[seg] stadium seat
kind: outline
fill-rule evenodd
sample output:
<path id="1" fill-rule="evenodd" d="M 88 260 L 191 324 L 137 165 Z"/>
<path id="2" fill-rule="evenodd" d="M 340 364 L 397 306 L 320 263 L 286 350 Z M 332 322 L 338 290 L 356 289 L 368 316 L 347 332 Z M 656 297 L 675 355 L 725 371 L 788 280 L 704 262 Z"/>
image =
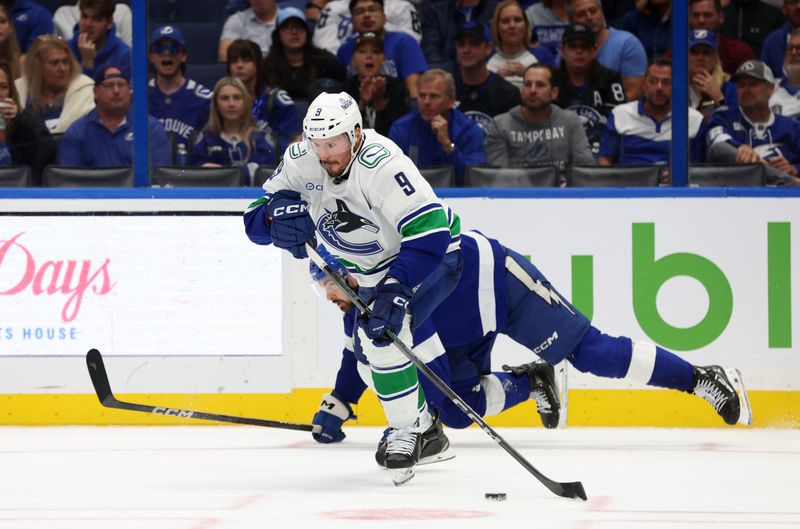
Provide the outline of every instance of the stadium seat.
<path id="1" fill-rule="evenodd" d="M 449 165 L 438 165 L 436 166 L 420 167 L 419 169 L 422 175 L 433 188 L 450 187 L 454 187 L 455 183 L 455 174 L 453 166 Z"/>
<path id="2" fill-rule="evenodd" d="M 237 187 L 242 186 L 242 171 L 240 167 L 189 167 L 167 166 L 155 166 L 152 172 L 151 185 L 159 185 L 163 187 Z"/>
<path id="3" fill-rule="evenodd" d="M 0 167 L 0 187 L 29 187 L 31 184 L 31 171 L 29 166 L 25 165 L 12 165 Z"/>
<path id="4" fill-rule="evenodd" d="M 615 166 L 569 166 L 567 173 L 567 187 L 655 187 L 659 185 L 659 179 L 662 167 L 658 165 L 619 165 Z"/>
<path id="5" fill-rule="evenodd" d="M 223 63 L 209 63 L 205 64 L 187 64 L 187 77 L 199 83 L 209 90 L 213 90 L 216 83 L 219 79 L 227 75 L 227 65 Z"/>
<path id="6" fill-rule="evenodd" d="M 689 185 L 703 187 L 715 186 L 719 187 L 730 186 L 761 186 L 765 185 L 765 172 L 763 164 L 757 163 L 755 164 L 719 165 L 691 165 L 689 168 Z"/>
<path id="7" fill-rule="evenodd" d="M 72 187 L 133 187 L 134 181 L 132 167 L 88 167 L 50 165 L 43 170 L 43 187 L 63 188 Z"/>
<path id="8" fill-rule="evenodd" d="M 221 15 L 217 21 L 205 22 L 189 22 L 176 24 L 179 28 L 186 42 L 188 54 L 187 60 L 189 64 L 204 64 L 217 62 L 217 54 L 223 21 Z"/>
<path id="9" fill-rule="evenodd" d="M 275 169 L 275 166 L 260 166 L 256 171 L 252 185 L 258 187 L 262 187 L 266 180 L 271 176 Z"/>
<path id="10" fill-rule="evenodd" d="M 489 166 L 468 166 L 465 181 L 465 187 L 498 187 L 521 188 L 544 187 L 557 187 L 559 180 L 559 169 L 554 166 L 505 167 Z"/>

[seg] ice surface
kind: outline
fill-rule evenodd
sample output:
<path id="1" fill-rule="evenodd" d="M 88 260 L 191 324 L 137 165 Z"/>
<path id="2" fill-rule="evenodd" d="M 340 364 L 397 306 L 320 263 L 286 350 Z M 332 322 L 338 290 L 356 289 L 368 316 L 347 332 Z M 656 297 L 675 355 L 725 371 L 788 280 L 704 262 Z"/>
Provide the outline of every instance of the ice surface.
<path id="1" fill-rule="evenodd" d="M 503 427 L 497 430 L 541 472 L 558 481 L 582 480 L 589 498 L 587 502 L 556 497 L 480 430 L 448 431 L 457 457 L 450 461 L 419 467 L 413 480 L 397 488 L 374 462 L 374 449 L 382 431 L 376 428 L 348 427 L 346 441 L 337 445 L 319 445 L 307 433 L 252 427 L 0 427 L 0 529 L 86 529 L 459 528 L 615 529 L 800 527 L 800 503 L 797 483 L 800 478 L 800 431 L 733 428 L 707 429 L 568 428 L 560 431 Z M 509 498 L 502 502 L 484 499 L 485 492 L 506 492 Z"/>

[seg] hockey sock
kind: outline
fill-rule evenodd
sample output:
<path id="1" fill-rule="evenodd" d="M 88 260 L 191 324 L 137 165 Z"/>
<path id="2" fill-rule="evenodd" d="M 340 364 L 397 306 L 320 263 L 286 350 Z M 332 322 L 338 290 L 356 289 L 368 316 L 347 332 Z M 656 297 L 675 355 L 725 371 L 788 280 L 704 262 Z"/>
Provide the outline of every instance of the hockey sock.
<path id="1" fill-rule="evenodd" d="M 517 376 L 510 373 L 502 372 L 494 372 L 487 376 L 481 378 L 481 385 L 487 396 L 487 408 L 485 416 L 490 416 L 501 412 L 529 399 L 531 391 L 531 380 L 526 376 Z M 495 387 L 499 387 L 503 400 L 499 409 L 490 407 L 488 403 L 497 399 L 492 399 L 492 394 L 496 391 Z"/>
<path id="2" fill-rule="evenodd" d="M 567 357 L 570 363 L 580 371 L 587 372 L 603 377 L 614 378 L 623 378 L 644 384 L 686 391 L 691 387 L 693 376 L 692 365 L 667 350 L 645 341 L 634 341 L 627 337 L 614 337 L 603 334 L 594 327 L 590 327 L 577 349 Z"/>
<path id="3" fill-rule="evenodd" d="M 376 394 L 381 404 L 389 425 L 394 428 L 402 428 L 410 426 L 426 409 L 425 396 L 419 384 L 417 370 L 411 362 L 407 361 L 398 365 L 383 367 L 372 365 L 371 369 Z"/>

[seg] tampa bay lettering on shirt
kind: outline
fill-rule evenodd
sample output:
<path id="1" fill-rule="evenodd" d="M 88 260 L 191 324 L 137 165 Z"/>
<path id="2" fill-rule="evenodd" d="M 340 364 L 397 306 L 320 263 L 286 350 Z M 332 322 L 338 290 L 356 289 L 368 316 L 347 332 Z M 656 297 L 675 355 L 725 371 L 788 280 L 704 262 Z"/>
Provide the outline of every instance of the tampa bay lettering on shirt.
<path id="1" fill-rule="evenodd" d="M 530 143 L 535 142 L 549 141 L 555 139 L 561 139 L 565 138 L 565 128 L 562 126 L 548 128 L 524 131 L 510 130 L 509 133 L 511 140 L 516 143 L 522 143 L 526 142 Z"/>

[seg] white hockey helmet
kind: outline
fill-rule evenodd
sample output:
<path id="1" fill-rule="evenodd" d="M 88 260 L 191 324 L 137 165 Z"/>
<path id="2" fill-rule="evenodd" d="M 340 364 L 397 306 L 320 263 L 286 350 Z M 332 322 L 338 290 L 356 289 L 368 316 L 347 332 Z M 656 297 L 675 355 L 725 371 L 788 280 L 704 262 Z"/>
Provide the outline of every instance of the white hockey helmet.
<path id="1" fill-rule="evenodd" d="M 327 139 L 332 138 L 341 134 L 346 134 L 352 146 L 355 146 L 356 138 L 355 127 L 362 128 L 362 117 L 357 102 L 345 91 L 338 94 L 323 92 L 311 102 L 303 122 L 303 132 L 306 140 Z"/>

